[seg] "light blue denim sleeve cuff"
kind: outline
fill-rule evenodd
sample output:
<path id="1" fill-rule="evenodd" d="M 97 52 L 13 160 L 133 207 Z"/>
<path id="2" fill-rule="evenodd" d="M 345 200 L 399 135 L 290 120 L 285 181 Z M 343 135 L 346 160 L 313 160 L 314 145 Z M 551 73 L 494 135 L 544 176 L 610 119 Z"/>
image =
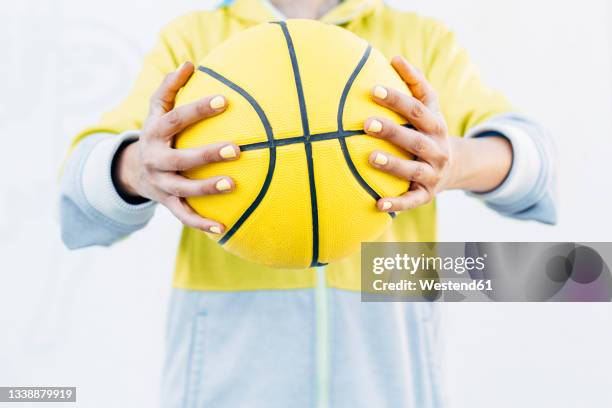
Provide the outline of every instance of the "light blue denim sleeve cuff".
<path id="1" fill-rule="evenodd" d="M 150 202 L 134 205 L 123 200 L 114 186 L 111 172 L 114 155 L 124 142 L 138 139 L 138 132 L 126 132 L 120 135 L 98 134 L 87 137 L 78 144 L 67 162 L 61 179 L 59 211 L 63 242 L 68 248 L 73 249 L 97 245 L 107 246 L 137 230 L 143 228 L 153 216 L 156 203 Z"/>
<path id="2" fill-rule="evenodd" d="M 549 224 L 557 223 L 556 182 L 554 151 L 552 141 L 548 133 L 533 122 L 517 114 L 506 114 L 497 116 L 470 130 L 466 136 L 470 138 L 485 137 L 504 137 L 512 144 L 513 158 L 510 172 L 502 184 L 493 191 L 481 194 L 473 193 L 467 193 L 485 202 L 487 206 L 503 215 L 518 219 L 533 220 Z"/>

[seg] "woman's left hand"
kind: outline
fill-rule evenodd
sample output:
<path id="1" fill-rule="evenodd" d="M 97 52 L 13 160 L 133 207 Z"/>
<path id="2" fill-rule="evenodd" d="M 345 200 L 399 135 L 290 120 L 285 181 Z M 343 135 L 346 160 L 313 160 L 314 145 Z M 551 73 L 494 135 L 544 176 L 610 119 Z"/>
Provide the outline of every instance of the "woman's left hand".
<path id="1" fill-rule="evenodd" d="M 370 164 L 381 170 L 411 182 L 410 190 L 398 197 L 381 198 L 377 204 L 379 210 L 388 212 L 410 210 L 429 203 L 438 193 L 448 188 L 451 182 L 453 158 L 450 139 L 445 121 L 440 111 L 437 95 L 422 73 L 408 63 L 404 58 L 394 57 L 391 64 L 408 86 L 412 96 L 394 89 L 377 86 L 372 90 L 373 99 L 379 104 L 388 108 L 403 116 L 415 129 L 406 128 L 388 119 L 373 117 L 368 119 L 365 124 L 366 134 L 386 140 L 415 156 L 414 160 L 403 159 L 382 151 L 373 151 L 369 158 Z"/>

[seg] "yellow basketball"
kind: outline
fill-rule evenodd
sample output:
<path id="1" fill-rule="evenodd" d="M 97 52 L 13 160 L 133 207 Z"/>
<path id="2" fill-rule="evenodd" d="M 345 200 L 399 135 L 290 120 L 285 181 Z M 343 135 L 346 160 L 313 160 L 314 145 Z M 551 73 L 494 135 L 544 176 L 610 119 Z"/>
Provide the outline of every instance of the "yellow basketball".
<path id="1" fill-rule="evenodd" d="M 192 126 L 177 136 L 176 148 L 190 148 L 221 141 L 232 141 L 241 147 L 239 160 L 208 165 L 185 173 L 188 178 L 198 179 L 224 175 L 232 177 L 237 189 L 229 194 L 198 197 L 187 199 L 192 208 L 203 216 L 223 223 L 227 229 L 223 236 L 209 235 L 232 253 L 251 261 L 275 267 L 302 268 L 321 265 L 338 260 L 358 250 L 361 242 L 375 240 L 389 225 L 393 216 L 376 209 L 376 202 L 380 197 L 400 195 L 408 189 L 408 183 L 373 168 L 368 162 L 369 153 L 378 149 L 403 157 L 408 155 L 389 143 L 364 134 L 364 121 L 375 114 L 403 124 L 405 119 L 373 102 L 370 96 L 371 88 L 379 84 L 409 92 L 406 86 L 381 53 L 347 30 L 310 20 L 291 20 L 284 22 L 263 24 L 238 33 L 209 53 L 177 98 L 177 105 L 182 105 L 212 94 L 223 94 L 229 102 L 225 113 Z"/>

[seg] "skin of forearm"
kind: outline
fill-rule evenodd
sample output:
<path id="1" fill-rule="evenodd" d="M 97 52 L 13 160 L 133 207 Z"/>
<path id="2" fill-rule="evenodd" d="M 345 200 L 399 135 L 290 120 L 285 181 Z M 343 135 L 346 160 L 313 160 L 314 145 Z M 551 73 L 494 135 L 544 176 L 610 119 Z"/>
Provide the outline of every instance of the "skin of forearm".
<path id="1" fill-rule="evenodd" d="M 451 136 L 450 141 L 453 154 L 453 164 L 452 177 L 446 189 L 458 189 L 481 193 L 491 191 L 500 185 L 507 176 L 511 168 L 513 154 L 510 142 L 502 137 L 488 137 L 468 139 Z"/>
<path id="2" fill-rule="evenodd" d="M 128 145 L 119 152 L 116 165 L 116 176 L 117 188 L 125 195 L 135 197 L 139 196 L 135 186 L 135 180 L 133 180 L 134 175 L 137 174 L 137 159 L 138 151 L 137 141 Z"/>

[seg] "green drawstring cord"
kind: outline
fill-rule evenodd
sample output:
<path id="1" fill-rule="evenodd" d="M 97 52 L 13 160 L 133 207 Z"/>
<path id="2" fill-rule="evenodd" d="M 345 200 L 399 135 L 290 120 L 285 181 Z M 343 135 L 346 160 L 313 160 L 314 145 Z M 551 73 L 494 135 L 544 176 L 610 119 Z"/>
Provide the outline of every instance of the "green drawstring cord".
<path id="1" fill-rule="evenodd" d="M 330 375 L 329 371 L 330 367 L 329 362 L 329 318 L 328 295 L 325 267 L 317 267 L 316 310 L 316 321 L 317 325 L 316 330 L 316 389 L 317 401 L 316 408 L 329 408 L 329 381 Z"/>

